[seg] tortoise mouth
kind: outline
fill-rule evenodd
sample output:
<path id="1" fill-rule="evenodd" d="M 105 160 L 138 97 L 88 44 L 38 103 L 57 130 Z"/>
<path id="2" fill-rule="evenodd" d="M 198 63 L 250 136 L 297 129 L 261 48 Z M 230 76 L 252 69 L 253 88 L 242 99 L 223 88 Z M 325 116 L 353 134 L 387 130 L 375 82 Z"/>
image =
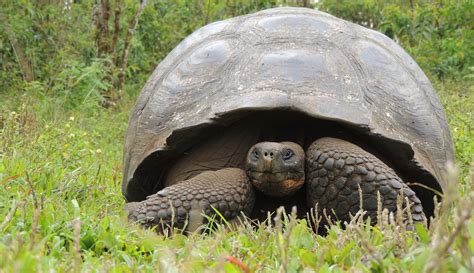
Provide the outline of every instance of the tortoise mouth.
<path id="1" fill-rule="evenodd" d="M 247 174 L 251 181 L 261 181 L 261 183 L 269 184 L 269 185 L 277 183 L 281 183 L 282 181 L 289 180 L 296 180 L 298 181 L 303 179 L 304 182 L 304 171 L 284 171 L 278 172 L 264 171 L 264 172 L 248 170 Z"/>
<path id="2" fill-rule="evenodd" d="M 289 196 L 293 194 L 297 191 L 304 185 L 305 181 L 305 176 L 304 171 L 283 171 L 279 172 L 261 171 L 252 171 L 247 171 L 247 175 L 254 187 L 266 195 L 274 197 L 280 197 Z"/>
<path id="3" fill-rule="evenodd" d="M 284 197 L 293 195 L 297 191 L 304 185 L 304 178 L 297 180 L 292 179 L 288 179 L 276 182 L 266 182 L 258 183 L 262 181 L 252 181 L 253 184 L 259 191 L 268 196 L 275 197 Z"/>
<path id="4" fill-rule="evenodd" d="M 287 171 L 270 171 L 272 170 L 261 171 L 251 170 L 250 172 L 254 173 L 265 174 L 275 174 L 290 173 Z"/>

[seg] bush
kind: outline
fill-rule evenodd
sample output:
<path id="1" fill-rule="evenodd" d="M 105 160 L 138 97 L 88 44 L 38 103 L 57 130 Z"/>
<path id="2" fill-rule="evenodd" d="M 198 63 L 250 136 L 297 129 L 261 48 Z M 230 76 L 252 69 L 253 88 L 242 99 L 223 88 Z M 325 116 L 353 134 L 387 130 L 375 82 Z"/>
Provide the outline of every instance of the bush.
<path id="1" fill-rule="evenodd" d="M 469 68 L 473 66 L 474 46 L 474 22 L 467 18 L 473 18 L 474 2 L 469 0 L 457 1 L 389 1 L 365 0 L 325 0 L 317 7 L 334 15 L 348 20 L 380 31 L 396 41 L 412 55 L 421 67 L 426 71 L 440 78 L 472 74 Z"/>

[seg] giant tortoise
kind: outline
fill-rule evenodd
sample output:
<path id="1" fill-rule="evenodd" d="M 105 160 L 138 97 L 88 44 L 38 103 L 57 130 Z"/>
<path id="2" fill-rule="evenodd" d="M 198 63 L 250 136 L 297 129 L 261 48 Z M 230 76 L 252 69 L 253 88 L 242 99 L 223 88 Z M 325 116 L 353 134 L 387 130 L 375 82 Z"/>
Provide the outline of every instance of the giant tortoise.
<path id="1" fill-rule="evenodd" d="M 300 8 L 275 8 L 210 24 L 196 31 L 179 44 L 158 66 L 144 87 L 133 112 L 126 135 L 122 191 L 129 203 L 125 207 L 131 220 L 140 222 L 145 226 L 173 226 L 195 231 L 211 215 L 219 211 L 226 219 L 232 219 L 243 213 L 252 218 L 259 219 L 280 206 L 296 206 L 301 216 L 315 206 L 340 220 L 347 220 L 362 207 L 372 219 L 376 218 L 378 205 L 395 213 L 397 196 L 402 194 L 408 202 L 405 208 L 410 220 L 422 222 L 433 213 L 435 194 L 447 186 L 442 172 L 446 162 L 453 160 L 453 146 L 444 111 L 428 79 L 411 57 L 392 40 L 380 33 L 315 10 Z"/>

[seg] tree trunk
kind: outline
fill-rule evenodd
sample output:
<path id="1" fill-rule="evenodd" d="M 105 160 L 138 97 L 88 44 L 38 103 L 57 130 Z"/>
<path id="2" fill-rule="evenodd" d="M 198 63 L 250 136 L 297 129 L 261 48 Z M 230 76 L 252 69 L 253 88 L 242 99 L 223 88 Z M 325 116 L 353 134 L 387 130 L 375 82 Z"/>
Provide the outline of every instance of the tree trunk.
<path id="1" fill-rule="evenodd" d="M 96 7 L 94 14 L 94 23 L 97 31 L 96 36 L 96 41 L 97 53 L 98 57 L 103 57 L 111 53 L 110 40 L 110 33 L 108 24 L 110 16 L 110 5 L 109 0 L 101 0 L 101 4 Z"/>
<path id="2" fill-rule="evenodd" d="M 144 8 L 147 2 L 146 0 L 141 0 L 140 5 L 133 18 L 130 20 L 126 34 L 124 42 L 124 46 L 121 57 L 120 62 L 120 67 L 117 86 L 117 90 L 121 93 L 125 79 L 125 74 L 127 66 L 128 56 L 133 36 L 138 25 L 138 23 Z"/>
<path id="3" fill-rule="evenodd" d="M 122 14 L 122 0 L 115 0 L 115 4 L 113 7 L 113 20 L 112 17 L 112 4 L 110 0 L 101 0 L 99 5 L 95 7 L 93 18 L 93 23 L 96 28 L 96 37 L 97 56 L 100 58 L 110 58 L 110 63 L 107 73 L 103 80 L 109 84 L 108 90 L 102 90 L 101 94 L 103 98 L 102 105 L 106 107 L 114 106 L 120 98 L 120 94 L 124 85 L 127 66 L 127 62 L 133 36 L 138 24 L 140 18 L 147 1 L 141 0 L 140 5 L 134 15 L 130 20 L 128 24 L 123 42 L 123 48 L 121 52 L 117 50 L 122 30 L 120 23 Z M 109 23 L 114 26 L 109 27 Z"/>
<path id="4" fill-rule="evenodd" d="M 121 7 L 121 0 L 116 0 L 115 3 L 114 25 L 114 32 L 112 40 L 112 44 L 111 47 L 114 52 L 114 55 L 112 60 L 115 61 L 116 57 L 115 56 L 115 50 L 120 34 L 121 29 L 120 27 Z"/>
<path id="5" fill-rule="evenodd" d="M 297 2 L 298 6 L 305 7 L 310 7 L 310 5 L 309 0 L 297 0 Z"/>
<path id="6" fill-rule="evenodd" d="M 3 13 L 0 13 L 0 25 L 4 25 L 4 30 L 11 45 L 18 62 L 21 72 L 25 81 L 30 82 L 34 80 L 33 70 L 30 61 L 28 60 L 24 51 L 17 39 L 16 40 L 15 34 L 8 20 Z"/>

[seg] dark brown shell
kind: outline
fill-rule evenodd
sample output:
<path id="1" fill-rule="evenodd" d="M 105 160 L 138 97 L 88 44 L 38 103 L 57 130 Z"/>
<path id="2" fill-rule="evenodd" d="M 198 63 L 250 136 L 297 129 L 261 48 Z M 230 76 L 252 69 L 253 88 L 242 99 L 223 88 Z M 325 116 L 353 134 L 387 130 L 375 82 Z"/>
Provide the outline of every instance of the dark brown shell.
<path id="1" fill-rule="evenodd" d="M 427 186 L 444 189 L 443 168 L 446 162 L 453 160 L 453 146 L 449 129 L 444 111 L 428 79 L 411 57 L 392 40 L 380 33 L 315 10 L 299 8 L 275 8 L 210 24 L 196 31 L 179 44 L 158 66 L 143 89 L 133 112 L 126 137 L 124 157 L 124 174 L 122 190 L 128 200 L 141 200 L 158 188 L 149 184 L 158 183 L 161 173 L 157 164 L 165 164 L 175 148 L 197 135 L 202 130 L 242 110 L 290 109 L 316 118 L 337 121 L 367 129 L 367 133 L 394 145 L 384 145 L 395 153 L 404 148 L 403 160 L 407 161 L 407 168 L 415 168 L 430 175 L 435 182 Z"/>

